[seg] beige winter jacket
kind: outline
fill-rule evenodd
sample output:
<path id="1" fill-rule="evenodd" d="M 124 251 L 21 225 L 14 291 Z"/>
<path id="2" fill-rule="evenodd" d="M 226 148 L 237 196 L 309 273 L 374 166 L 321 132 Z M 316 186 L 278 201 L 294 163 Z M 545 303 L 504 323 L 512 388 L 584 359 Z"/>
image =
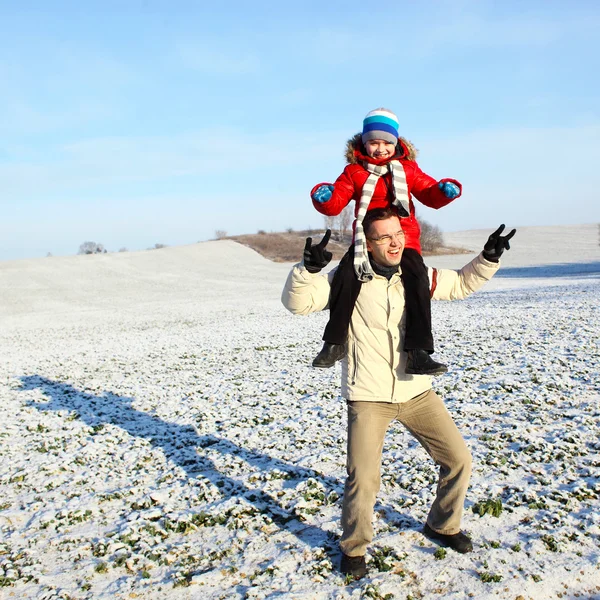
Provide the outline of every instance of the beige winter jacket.
<path id="1" fill-rule="evenodd" d="M 348 350 L 346 358 L 342 362 L 342 396 L 351 401 L 404 402 L 431 388 L 431 377 L 423 375 L 409 375 L 405 373 L 406 353 L 402 350 L 405 318 L 404 301 L 404 291 L 399 270 L 390 280 L 378 275 L 362 286 L 352 317 L 348 337 Z M 481 254 L 458 271 L 443 269 L 428 269 L 433 299 L 440 300 L 462 299 L 482 287 L 498 270 L 500 264 L 487 261 Z M 335 269 L 326 276 L 310 273 L 299 263 L 290 272 L 282 296 L 283 305 L 293 314 L 304 315 L 327 308 L 331 282 Z"/>

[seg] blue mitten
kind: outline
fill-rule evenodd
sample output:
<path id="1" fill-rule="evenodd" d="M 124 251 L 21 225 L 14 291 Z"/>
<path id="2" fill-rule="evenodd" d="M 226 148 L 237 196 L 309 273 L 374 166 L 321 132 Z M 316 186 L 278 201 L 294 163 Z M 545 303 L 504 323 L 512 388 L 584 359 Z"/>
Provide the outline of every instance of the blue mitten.
<path id="1" fill-rule="evenodd" d="M 449 199 L 455 199 L 460 193 L 460 188 L 455 184 L 451 182 L 440 182 L 438 185 L 439 188 L 445 196 Z"/>
<path id="2" fill-rule="evenodd" d="M 333 185 L 325 184 L 318 187 L 312 195 L 312 199 L 320 203 L 324 203 L 330 200 L 334 189 Z"/>

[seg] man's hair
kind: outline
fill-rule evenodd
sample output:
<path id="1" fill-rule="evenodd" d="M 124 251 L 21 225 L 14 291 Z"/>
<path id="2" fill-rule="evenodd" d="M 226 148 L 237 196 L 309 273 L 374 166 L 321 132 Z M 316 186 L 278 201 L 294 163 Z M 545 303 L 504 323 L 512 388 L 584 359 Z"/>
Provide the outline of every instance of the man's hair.
<path id="1" fill-rule="evenodd" d="M 378 208 L 368 211 L 365 216 L 363 220 L 363 229 L 366 237 L 370 236 L 369 235 L 372 224 L 376 221 L 385 220 L 394 217 L 398 218 L 398 212 L 393 208 L 388 206 L 384 208 Z"/>

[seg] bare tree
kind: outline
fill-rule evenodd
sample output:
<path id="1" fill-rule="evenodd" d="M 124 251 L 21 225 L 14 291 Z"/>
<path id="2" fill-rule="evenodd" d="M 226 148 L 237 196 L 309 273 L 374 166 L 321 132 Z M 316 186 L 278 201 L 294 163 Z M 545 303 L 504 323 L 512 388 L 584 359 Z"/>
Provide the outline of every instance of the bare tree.
<path id="1" fill-rule="evenodd" d="M 329 229 L 333 231 L 335 237 L 336 223 L 337 217 L 335 216 L 328 216 L 324 216 L 325 229 Z"/>
<path id="2" fill-rule="evenodd" d="M 216 230 L 215 233 L 215 238 L 218 239 L 222 239 L 226 237 L 227 236 L 227 232 L 223 230 Z"/>
<path id="3" fill-rule="evenodd" d="M 346 237 L 350 229 L 354 217 L 353 206 L 349 205 L 344 208 L 344 209 L 339 215 L 333 216 L 324 216 L 325 229 L 331 229 L 333 238 L 339 242 L 344 243 Z"/>
<path id="4" fill-rule="evenodd" d="M 343 242 L 351 226 L 354 216 L 354 206 L 349 204 L 343 210 L 338 217 L 339 238 L 341 242 Z"/>
<path id="5" fill-rule="evenodd" d="M 421 245 L 423 251 L 433 251 L 444 246 L 444 242 L 443 235 L 439 227 L 422 220 L 420 220 L 421 232 Z"/>
<path id="6" fill-rule="evenodd" d="M 78 252 L 79 255 L 84 255 L 102 253 L 107 253 L 103 245 L 92 241 L 86 241 L 80 245 Z"/>
<path id="7" fill-rule="evenodd" d="M 339 242 L 344 243 L 346 236 L 350 236 L 352 223 L 354 218 L 354 213 L 353 206 L 348 205 L 338 216 L 324 216 L 325 228 L 332 230 L 332 237 Z M 433 251 L 444 246 L 443 234 L 439 227 L 420 219 L 421 231 L 421 246 L 424 251 Z"/>

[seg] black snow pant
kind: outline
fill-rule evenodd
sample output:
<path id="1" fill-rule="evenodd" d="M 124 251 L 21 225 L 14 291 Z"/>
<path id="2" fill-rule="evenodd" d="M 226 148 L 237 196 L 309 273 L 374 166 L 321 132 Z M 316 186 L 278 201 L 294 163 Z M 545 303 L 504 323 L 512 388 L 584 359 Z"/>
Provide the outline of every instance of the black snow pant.
<path id="1" fill-rule="evenodd" d="M 434 350 L 431 322 L 430 284 L 427 269 L 420 254 L 415 249 L 405 248 L 401 260 L 402 279 L 405 290 L 405 304 L 406 316 L 404 350 L 423 349 L 431 354 Z M 323 336 L 323 341 L 335 344 L 345 344 L 352 313 L 362 285 L 356 276 L 353 263 L 354 253 L 352 245 L 340 262 L 331 284 L 330 299 L 330 317 Z"/>

